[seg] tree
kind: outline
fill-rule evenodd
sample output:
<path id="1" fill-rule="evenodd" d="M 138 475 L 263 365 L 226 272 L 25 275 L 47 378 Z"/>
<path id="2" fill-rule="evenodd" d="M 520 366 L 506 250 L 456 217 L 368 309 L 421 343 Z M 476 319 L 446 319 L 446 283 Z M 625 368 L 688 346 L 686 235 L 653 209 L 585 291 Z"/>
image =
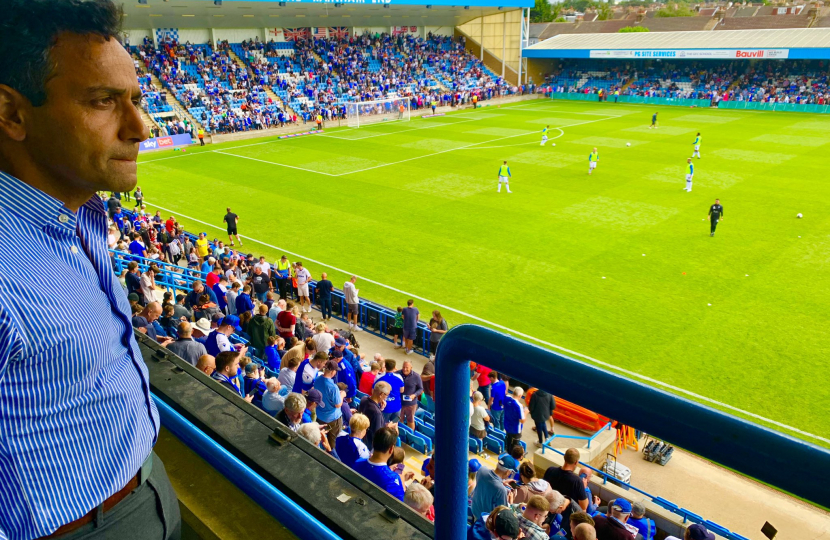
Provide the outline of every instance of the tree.
<path id="1" fill-rule="evenodd" d="M 647 32 L 651 31 L 646 27 L 638 26 L 626 26 L 618 30 L 619 33 L 630 33 Z"/>
<path id="2" fill-rule="evenodd" d="M 661 17 L 665 18 L 674 17 L 691 17 L 696 15 L 695 11 L 686 4 L 676 4 L 672 5 L 668 5 L 660 9 L 655 12 L 655 17 Z"/>
<path id="3" fill-rule="evenodd" d="M 547 0 L 535 0 L 535 5 L 530 12 L 531 22 L 537 23 L 542 22 L 549 22 L 554 20 L 551 7 Z"/>
<path id="4" fill-rule="evenodd" d="M 604 2 L 600 1 L 597 7 L 597 20 L 602 21 L 609 20 L 613 18 L 613 13 L 610 2 Z"/>

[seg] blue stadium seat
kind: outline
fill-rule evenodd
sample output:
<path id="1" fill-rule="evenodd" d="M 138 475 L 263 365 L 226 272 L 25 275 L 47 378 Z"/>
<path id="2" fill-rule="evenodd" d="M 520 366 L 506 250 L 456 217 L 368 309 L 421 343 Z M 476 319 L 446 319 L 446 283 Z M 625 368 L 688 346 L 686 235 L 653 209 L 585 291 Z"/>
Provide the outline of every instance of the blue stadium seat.
<path id="1" fill-rule="evenodd" d="M 475 438 L 470 436 L 468 439 L 468 444 L 470 451 L 479 454 L 483 452 L 483 440 Z"/>
<path id="2" fill-rule="evenodd" d="M 497 454 L 501 454 L 504 453 L 504 441 L 496 438 L 490 435 L 488 435 L 484 440 L 484 446 L 491 451 Z"/>

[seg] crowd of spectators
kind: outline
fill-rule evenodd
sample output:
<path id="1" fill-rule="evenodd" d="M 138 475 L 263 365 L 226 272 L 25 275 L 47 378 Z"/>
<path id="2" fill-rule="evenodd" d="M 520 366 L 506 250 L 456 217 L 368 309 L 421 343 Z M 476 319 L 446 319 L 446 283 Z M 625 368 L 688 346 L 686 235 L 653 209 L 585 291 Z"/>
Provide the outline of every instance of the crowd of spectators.
<path id="1" fill-rule="evenodd" d="M 152 262 L 142 274 L 136 260 L 129 263 L 123 277 L 133 313 L 133 326 L 231 391 L 271 415 L 319 449 L 346 464 L 428 520 L 434 520 L 434 454 L 425 460 L 421 480 L 404 468 L 405 453 L 398 445 L 401 423 L 412 429 L 422 412 L 421 404 L 435 398 L 435 356 L 431 356 L 419 374 L 407 360 L 399 368 L 398 361 L 375 354 L 370 361 L 355 345 L 359 321 L 350 319 L 349 331 L 329 328 L 326 317 L 315 324 L 310 318 L 311 304 L 302 303 L 302 263 L 290 264 L 285 256 L 272 265 L 263 258 L 235 251 L 217 239 L 210 243 L 202 232 L 194 245 L 208 278 L 193 282 L 190 292 L 174 296 L 153 282 L 162 270 Z M 655 540 L 655 522 L 646 517 L 644 503 L 620 498 L 604 503 L 591 492 L 592 469 L 579 465 L 580 452 L 574 448 L 565 452 L 563 466 L 548 468 L 540 479 L 520 442 L 526 415 L 533 419 L 540 446 L 552 429 L 555 398 L 541 390 L 535 390 L 526 407 L 522 386 L 511 386 L 508 378 L 482 365 L 470 364 L 470 437 L 485 438 L 488 424 L 505 431 L 505 450 L 492 470 L 475 459 L 470 459 L 468 489 L 470 516 L 468 539 L 510 538 L 592 540 Z M 159 214 L 150 217 L 138 210 L 134 221 L 140 224 L 132 242 L 124 254 L 142 257 L 146 234 L 164 235 L 169 230 L 183 242 L 191 242 L 172 215 L 164 222 Z M 402 338 L 395 348 L 408 352 L 420 314 L 411 299 L 400 309 Z M 701 526 L 690 526 L 684 540 L 714 540 L 713 536 Z M 432 331 L 448 329 L 447 323 L 436 310 L 429 321 Z M 355 276 L 344 283 L 343 290 L 355 290 L 346 302 L 358 302 Z M 324 273 L 318 282 L 329 295 L 333 288 Z M 282 268 L 291 268 L 285 287 L 277 282 L 286 278 Z M 110 213 L 112 205 L 113 196 L 106 200 Z M 132 198 L 143 201 L 140 190 Z M 318 306 L 326 299 L 314 298 Z"/>
<path id="2" fill-rule="evenodd" d="M 543 93 L 551 92 L 597 94 L 606 100 L 621 95 L 712 100 L 713 105 L 722 100 L 731 101 L 830 105 L 830 90 L 828 83 L 830 68 L 825 61 L 786 61 L 763 60 L 749 63 L 723 62 L 699 62 L 632 64 L 615 65 L 600 61 L 594 65 L 582 63 L 572 66 L 560 64 L 555 73 L 548 76 L 539 91 Z"/>
<path id="3" fill-rule="evenodd" d="M 180 43 L 168 36 L 157 47 L 147 38 L 129 49 L 137 56 L 135 65 L 144 96 L 142 106 L 162 125 L 158 130 L 161 135 L 193 131 L 184 119 L 168 115 L 162 120 L 154 114 L 172 109 L 167 92 L 172 92 L 207 133 L 223 133 L 263 129 L 310 121 L 319 115 L 324 121 L 347 116 L 349 102 L 394 98 L 407 100 L 411 109 L 460 105 L 516 93 L 533 92 L 535 85 L 513 86 L 486 68 L 480 60 L 466 51 L 463 40 L 429 34 L 426 38 L 406 34 L 398 35 L 366 33 L 358 36 L 319 38 L 298 38 L 289 50 L 272 41 L 249 40 L 236 45 L 219 41 L 215 46 Z M 148 73 L 157 76 L 164 88 L 156 88 Z M 230 56 L 233 49 L 245 65 L 240 65 Z M 280 95 L 280 101 L 270 98 L 265 89 Z"/>

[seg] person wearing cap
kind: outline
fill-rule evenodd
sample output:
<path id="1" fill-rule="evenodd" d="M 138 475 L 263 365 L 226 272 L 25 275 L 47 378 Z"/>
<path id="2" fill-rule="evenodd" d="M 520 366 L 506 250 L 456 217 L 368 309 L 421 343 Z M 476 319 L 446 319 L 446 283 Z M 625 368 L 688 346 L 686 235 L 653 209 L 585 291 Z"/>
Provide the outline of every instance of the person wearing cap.
<path id="1" fill-rule="evenodd" d="M 402 392 L 404 388 L 404 382 L 401 376 L 396 371 L 396 362 L 392 359 L 386 359 L 385 362 L 386 373 L 377 379 L 376 377 L 375 386 L 380 382 L 384 382 L 390 385 L 391 391 L 386 399 L 386 406 L 383 413 L 385 421 L 396 423 L 400 420 L 400 414 L 402 402 Z"/>
<path id="2" fill-rule="evenodd" d="M 341 393 L 333 379 L 338 375 L 339 368 L 337 360 L 331 359 L 324 364 L 322 375 L 317 377 L 313 382 L 313 388 L 321 392 L 322 402 L 317 409 L 317 422 L 326 425 L 328 429 L 325 434 L 331 448 L 335 447 L 336 439 L 343 427 L 342 420 L 342 413 L 341 409 L 342 403 Z"/>
<path id="3" fill-rule="evenodd" d="M 255 362 L 251 362 L 245 366 L 244 372 L 245 374 L 243 381 L 243 391 L 245 395 L 252 395 L 254 404 L 261 408 L 262 406 L 262 397 L 266 391 L 267 387 L 264 378 L 264 368 Z"/>
<path id="4" fill-rule="evenodd" d="M 192 326 L 188 321 L 183 321 L 178 326 L 178 339 L 172 343 L 168 344 L 167 349 L 172 353 L 177 355 L 195 367 L 200 357 L 207 354 L 206 347 L 202 344 L 192 339 Z"/>
<path id="5" fill-rule="evenodd" d="M 371 454 L 368 448 L 362 440 L 365 436 L 370 424 L 368 417 L 359 413 L 355 413 L 349 421 L 349 433 L 341 432 L 338 436 L 334 447 L 337 455 L 342 463 L 352 468 L 358 459 L 369 459 Z"/>
<path id="6" fill-rule="evenodd" d="M 478 516 L 499 505 L 506 505 L 511 502 L 514 494 L 510 488 L 506 486 L 504 482 L 510 479 L 518 472 L 519 464 L 510 454 L 504 454 L 499 457 L 497 466 L 495 470 L 482 466 L 476 474 L 476 485 L 472 497 L 472 510 L 474 516 Z"/>
<path id="7" fill-rule="evenodd" d="M 209 333 L 204 344 L 208 354 L 212 355 L 216 357 L 222 352 L 234 351 L 235 347 L 230 342 L 228 337 L 236 331 L 241 331 L 240 322 L 238 317 L 229 315 L 223 318 L 216 329 Z M 240 350 L 243 354 L 247 351 L 247 347 L 241 346 L 239 347 L 246 350 Z"/>
<path id="8" fill-rule="evenodd" d="M 331 353 L 332 359 L 337 362 L 339 370 L 337 374 L 336 382 L 344 384 L 346 388 L 346 402 L 351 403 L 356 394 L 357 388 L 356 378 L 352 367 L 347 363 L 343 357 L 342 352 L 336 350 Z"/>
<path id="9" fill-rule="evenodd" d="M 656 533 L 656 525 L 654 521 L 645 516 L 646 508 L 644 502 L 640 501 L 632 503 L 631 515 L 627 523 L 630 526 L 636 527 L 639 532 L 642 536 L 644 540 L 653 540 Z"/>
<path id="10" fill-rule="evenodd" d="M 243 397 L 249 404 L 253 399 L 253 395 L 245 396 L 243 391 L 238 384 L 238 376 L 240 353 L 233 351 L 224 351 L 215 356 L 215 362 L 216 368 L 211 377 L 220 384 L 240 397 Z"/>
<path id="11" fill-rule="evenodd" d="M 358 355 L 349 349 L 351 346 L 348 340 L 339 336 L 334 340 L 334 349 L 341 352 L 345 360 L 351 367 L 355 375 L 355 379 L 359 380 L 364 372 L 363 366 L 361 364 L 362 355 Z"/>
<path id="12" fill-rule="evenodd" d="M 414 475 L 412 471 L 405 472 L 403 478 L 388 466 L 388 461 L 392 456 L 398 437 L 397 431 L 391 428 L 385 427 L 375 432 L 373 439 L 373 451 L 369 459 L 360 459 L 355 463 L 354 470 L 402 502 L 405 494 L 404 482 L 411 480 Z"/>
<path id="13" fill-rule="evenodd" d="M 468 531 L 467 540 L 513 540 L 524 537 L 515 513 L 510 508 L 505 505 L 499 505 L 489 512 L 482 513 L 472 526 Z"/>
<path id="14" fill-rule="evenodd" d="M 598 540 L 633 540 L 635 533 L 631 531 L 626 527 L 626 523 L 630 516 L 632 508 L 630 502 L 622 498 L 618 498 L 609 504 L 607 516 L 598 515 L 594 517 L 596 531 Z"/>
<path id="15" fill-rule="evenodd" d="M 304 359 L 300 364 L 297 370 L 297 375 L 291 392 L 300 393 L 304 393 L 309 391 L 313 386 L 314 381 L 319 376 L 319 371 L 325 364 L 328 360 L 328 353 L 319 350 L 313 357 Z"/>
<path id="16" fill-rule="evenodd" d="M 197 320 L 194 324 L 192 328 L 192 336 L 194 340 L 199 342 L 204 345 L 206 342 L 207 336 L 211 333 L 212 329 L 211 323 L 207 318 L 202 318 Z"/>
<path id="17" fill-rule="evenodd" d="M 322 403 L 322 395 L 319 390 L 312 388 L 308 390 L 306 395 L 307 401 L 306 409 L 303 414 L 303 423 L 316 422 L 317 418 L 317 409 Z"/>

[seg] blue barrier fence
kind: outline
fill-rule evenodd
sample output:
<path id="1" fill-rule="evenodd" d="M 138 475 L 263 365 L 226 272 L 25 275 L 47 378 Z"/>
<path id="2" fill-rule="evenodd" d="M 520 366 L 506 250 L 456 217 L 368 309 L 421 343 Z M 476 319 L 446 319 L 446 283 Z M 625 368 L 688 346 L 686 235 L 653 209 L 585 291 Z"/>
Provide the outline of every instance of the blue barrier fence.
<path id="1" fill-rule="evenodd" d="M 830 451 L 714 409 L 642 384 L 590 365 L 479 326 L 461 325 L 450 330 L 440 342 L 436 356 L 436 480 L 442 486 L 435 494 L 436 522 L 436 540 L 455 540 L 465 537 L 467 518 L 467 442 L 469 415 L 469 363 L 472 359 L 510 377 L 531 383 L 561 398 L 576 402 L 601 414 L 614 418 L 737 471 L 824 506 L 830 506 Z"/>
<path id="2" fill-rule="evenodd" d="M 157 408 L 164 427 L 221 473 L 238 488 L 249 496 L 301 540 L 343 540 L 337 535 L 245 464 L 161 400 L 153 396 Z"/>
<path id="3" fill-rule="evenodd" d="M 593 441 L 596 437 L 600 435 L 603 431 L 610 430 L 612 426 L 610 422 L 590 436 L 577 436 L 553 434 L 543 443 L 542 450 L 544 454 L 545 448 L 553 450 L 550 444 L 555 438 L 564 439 L 570 439 L 587 441 L 587 448 L 590 448 Z"/>

